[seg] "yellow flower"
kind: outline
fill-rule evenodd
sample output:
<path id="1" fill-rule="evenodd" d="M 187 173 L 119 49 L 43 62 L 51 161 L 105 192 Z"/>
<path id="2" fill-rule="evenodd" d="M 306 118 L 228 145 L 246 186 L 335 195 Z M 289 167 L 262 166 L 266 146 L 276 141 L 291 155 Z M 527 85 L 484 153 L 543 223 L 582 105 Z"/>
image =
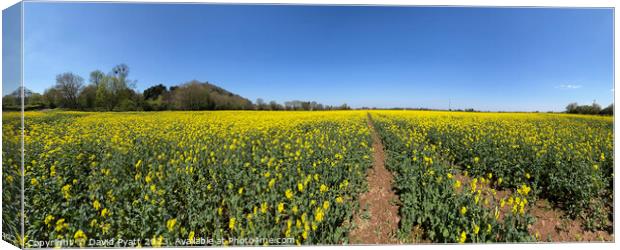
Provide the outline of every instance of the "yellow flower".
<path id="1" fill-rule="evenodd" d="M 59 232 L 66 228 L 68 228 L 68 224 L 64 222 L 66 221 L 65 220 L 64 218 L 60 218 L 60 219 L 56 221 L 55 231 Z"/>
<path id="2" fill-rule="evenodd" d="M 67 184 L 61 188 L 61 193 L 62 191 L 63 196 L 65 199 L 69 199 L 71 197 L 70 192 L 72 186 L 69 184 Z"/>
<path id="3" fill-rule="evenodd" d="M 531 177 L 529 173 L 525 173 L 525 177 L 528 179 L 532 178 Z"/>
<path id="4" fill-rule="evenodd" d="M 324 216 L 324 214 L 321 208 L 319 208 L 316 210 L 315 217 L 315 221 L 320 222 L 323 220 Z"/>
<path id="5" fill-rule="evenodd" d="M 304 185 L 302 183 L 298 183 L 297 186 L 297 187 L 299 191 L 299 192 L 303 192 L 304 188 Z"/>
<path id="6" fill-rule="evenodd" d="M 320 188 L 320 192 L 323 193 L 327 192 L 329 189 L 329 187 L 323 184 L 321 184 Z"/>
<path id="7" fill-rule="evenodd" d="M 56 176 L 56 166 L 54 165 L 53 164 L 50 168 L 50 176 L 52 177 Z"/>
<path id="8" fill-rule="evenodd" d="M 287 228 L 291 229 L 290 228 L 292 227 L 293 223 L 292 219 L 288 219 L 287 222 Z"/>
<path id="9" fill-rule="evenodd" d="M 107 223 L 103 225 L 102 230 L 103 234 L 107 234 L 111 226 L 109 223 Z"/>
<path id="10" fill-rule="evenodd" d="M 74 239 L 77 241 L 85 241 L 87 238 L 86 234 L 81 230 L 77 230 L 79 231 L 76 231 L 74 235 Z"/>
<path id="11" fill-rule="evenodd" d="M 229 229 L 234 230 L 235 228 L 236 219 L 237 218 L 233 217 L 229 219 Z"/>
<path id="12" fill-rule="evenodd" d="M 190 231 L 189 235 L 188 236 L 188 240 L 190 241 L 190 245 L 191 243 L 192 245 L 195 240 L 195 233 L 194 231 Z"/>
<path id="13" fill-rule="evenodd" d="M 26 235 L 22 238 L 21 234 L 17 234 L 16 237 L 18 243 L 19 241 L 19 245 L 22 249 L 23 248 L 27 247 L 26 243 L 28 242 L 28 236 Z"/>
<path id="14" fill-rule="evenodd" d="M 276 180 L 277 179 L 273 178 L 269 181 L 268 186 L 270 188 L 271 188 L 275 185 L 276 181 Z"/>
<path id="15" fill-rule="evenodd" d="M 470 184 L 471 186 L 471 193 L 474 193 L 477 189 L 477 183 L 478 179 L 476 178 L 474 178 Z"/>
<path id="16" fill-rule="evenodd" d="M 38 182 L 36 178 L 32 178 L 31 181 L 31 185 L 33 186 L 35 186 L 39 183 Z"/>
<path id="17" fill-rule="evenodd" d="M 474 224 L 473 231 L 475 235 L 478 235 L 480 228 L 479 226 Z"/>
<path id="18" fill-rule="evenodd" d="M 47 226 L 51 226 L 51 220 L 52 222 L 54 220 L 54 216 L 52 215 L 48 215 L 46 216 L 44 221 Z"/>
<path id="19" fill-rule="evenodd" d="M 268 207 L 267 203 L 265 202 L 264 201 L 261 205 L 261 212 L 263 213 L 267 213 Z"/>
<path id="20" fill-rule="evenodd" d="M 423 158 L 425 163 L 429 165 L 433 164 L 433 159 L 430 157 L 424 156 L 424 158 Z"/>
<path id="21" fill-rule="evenodd" d="M 98 221 L 96 219 L 92 219 L 94 220 L 91 220 L 90 225 L 91 227 L 95 227 L 96 226 Z"/>
<path id="22" fill-rule="evenodd" d="M 293 191 L 291 189 L 287 189 L 285 192 L 285 195 L 287 199 L 292 199 L 293 197 Z"/>
<path id="23" fill-rule="evenodd" d="M 461 187 L 461 182 L 458 180 L 456 180 L 454 184 L 455 189 L 457 189 Z"/>
<path id="24" fill-rule="evenodd" d="M 516 214 L 518 209 L 518 203 L 514 203 L 514 204 L 511 211 L 512 211 L 513 214 Z"/>
<path id="25" fill-rule="evenodd" d="M 109 210 L 106 208 L 104 208 L 101 212 L 101 216 L 104 217 L 105 217 L 109 214 Z"/>
<path id="26" fill-rule="evenodd" d="M 142 160 L 137 160 L 139 161 L 135 164 L 135 168 L 139 168 L 141 166 L 142 162 Z"/>
<path id="27" fill-rule="evenodd" d="M 524 208 L 527 202 L 527 201 L 528 200 L 524 199 L 519 203 L 519 212 L 522 216 L 524 213 Z"/>
<path id="28" fill-rule="evenodd" d="M 292 212 L 295 214 L 299 213 L 298 212 L 298 206 L 296 205 L 294 205 L 292 209 Z"/>
<path id="29" fill-rule="evenodd" d="M 140 180 L 141 176 L 142 177 L 141 173 L 138 172 L 134 177 L 135 182 L 136 181 Z"/>
<path id="30" fill-rule="evenodd" d="M 94 200 L 93 202 L 93 206 L 97 212 L 100 208 L 100 204 L 98 200 Z"/>
<path id="31" fill-rule="evenodd" d="M 238 193 L 239 195 L 243 194 L 244 188 L 242 187 L 238 189 Z"/>
<path id="32" fill-rule="evenodd" d="M 465 231 L 462 231 L 460 235 L 459 242 L 460 243 L 464 243 L 466 241 L 467 237 L 467 235 Z"/>
<path id="33" fill-rule="evenodd" d="M 175 224 L 176 226 L 176 220 L 177 222 L 176 218 L 172 218 L 174 219 L 170 219 L 166 222 L 166 226 L 169 232 L 173 231 Z"/>
<path id="34" fill-rule="evenodd" d="M 161 236 L 153 237 L 151 240 L 151 246 L 156 247 L 161 247 L 163 243 L 163 236 L 159 235 Z"/>
<path id="35" fill-rule="evenodd" d="M 517 190 L 518 193 L 524 196 L 527 196 L 531 190 L 531 188 L 525 184 L 521 184 L 523 185 L 519 188 Z"/>
<path id="36" fill-rule="evenodd" d="M 301 216 L 301 218 L 302 222 L 306 222 L 307 216 L 308 215 L 304 212 Z"/>
<path id="37" fill-rule="evenodd" d="M 323 204 L 323 209 L 327 210 L 328 209 L 330 205 L 329 201 L 324 201 Z"/>
<path id="38" fill-rule="evenodd" d="M 340 204 L 343 203 L 343 198 L 339 196 L 335 199 L 336 202 Z"/>
<path id="39" fill-rule="evenodd" d="M 478 163 L 480 159 L 478 158 L 480 157 L 474 157 L 474 163 Z"/>
<path id="40" fill-rule="evenodd" d="M 467 211 L 467 209 L 464 205 L 460 210 L 461 215 L 465 215 Z"/>
<path id="41" fill-rule="evenodd" d="M 594 170 L 598 170 L 599 168 L 600 167 L 596 164 L 593 165 Z"/>
<path id="42" fill-rule="evenodd" d="M 277 209 L 279 213 L 282 213 L 284 210 L 284 203 L 279 203 Z"/>

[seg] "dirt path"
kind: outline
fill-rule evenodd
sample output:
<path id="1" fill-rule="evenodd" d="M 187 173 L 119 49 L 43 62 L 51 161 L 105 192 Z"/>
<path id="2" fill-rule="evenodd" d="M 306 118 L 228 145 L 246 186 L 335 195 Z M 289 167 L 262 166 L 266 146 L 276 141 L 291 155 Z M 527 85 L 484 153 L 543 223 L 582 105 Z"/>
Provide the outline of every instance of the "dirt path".
<path id="1" fill-rule="evenodd" d="M 399 219 L 398 212 L 398 197 L 392 189 L 393 175 L 385 168 L 385 160 L 386 156 L 383 149 L 383 145 L 379 136 L 374 127 L 370 114 L 367 121 L 370 128 L 373 142 L 373 167 L 369 169 L 367 175 L 368 191 L 360 196 L 360 209 L 353 219 L 355 227 L 349 234 L 350 244 L 390 244 L 399 243 L 397 236 Z"/>

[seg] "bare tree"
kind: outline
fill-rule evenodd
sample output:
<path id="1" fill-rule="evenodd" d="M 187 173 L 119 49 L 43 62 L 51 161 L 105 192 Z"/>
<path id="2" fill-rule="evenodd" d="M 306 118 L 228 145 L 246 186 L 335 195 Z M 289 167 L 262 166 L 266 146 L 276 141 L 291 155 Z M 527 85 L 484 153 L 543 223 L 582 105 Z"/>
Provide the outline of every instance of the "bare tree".
<path id="1" fill-rule="evenodd" d="M 80 92 L 83 87 L 84 83 L 84 79 L 77 75 L 69 72 L 57 75 L 56 80 L 56 84 L 55 88 L 60 92 L 62 98 L 61 103 L 63 107 L 74 108 L 78 108 L 78 97 Z"/>

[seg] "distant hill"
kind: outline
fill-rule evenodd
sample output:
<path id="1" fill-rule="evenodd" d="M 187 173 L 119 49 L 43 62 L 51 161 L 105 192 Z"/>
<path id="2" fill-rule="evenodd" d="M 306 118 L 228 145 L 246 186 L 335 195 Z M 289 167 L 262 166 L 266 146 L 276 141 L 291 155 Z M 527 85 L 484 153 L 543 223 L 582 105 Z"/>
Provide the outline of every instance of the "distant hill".
<path id="1" fill-rule="evenodd" d="M 176 87 L 171 87 L 170 89 L 172 100 L 176 108 L 187 110 L 209 110 L 232 109 L 253 109 L 254 107 L 250 100 L 232 92 L 208 82 L 202 82 L 194 80 Z"/>

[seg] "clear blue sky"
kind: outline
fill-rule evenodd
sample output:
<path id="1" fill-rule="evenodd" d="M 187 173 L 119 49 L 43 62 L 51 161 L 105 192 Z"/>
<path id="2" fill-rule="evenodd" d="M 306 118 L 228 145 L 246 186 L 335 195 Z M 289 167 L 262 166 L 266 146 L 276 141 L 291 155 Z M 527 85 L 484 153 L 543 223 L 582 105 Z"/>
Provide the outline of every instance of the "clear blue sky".
<path id="1" fill-rule="evenodd" d="M 613 101 L 613 9 L 467 8 L 326 6 L 197 5 L 147 4 L 25 3 L 24 80 L 27 88 L 40 92 L 54 84 L 56 74 L 71 71 L 87 79 L 90 71 L 97 69 L 107 72 L 116 64 L 125 63 L 130 66 L 130 78 L 137 81 L 136 90 L 141 91 L 154 84 L 176 85 L 192 80 L 208 81 L 255 101 L 259 97 L 280 102 L 293 99 L 312 100 L 331 105 L 346 103 L 352 106 L 447 108 L 450 101 L 453 108 L 472 108 L 484 110 L 529 111 L 563 110 L 569 102 L 590 103 L 595 100 L 604 107 Z"/>

